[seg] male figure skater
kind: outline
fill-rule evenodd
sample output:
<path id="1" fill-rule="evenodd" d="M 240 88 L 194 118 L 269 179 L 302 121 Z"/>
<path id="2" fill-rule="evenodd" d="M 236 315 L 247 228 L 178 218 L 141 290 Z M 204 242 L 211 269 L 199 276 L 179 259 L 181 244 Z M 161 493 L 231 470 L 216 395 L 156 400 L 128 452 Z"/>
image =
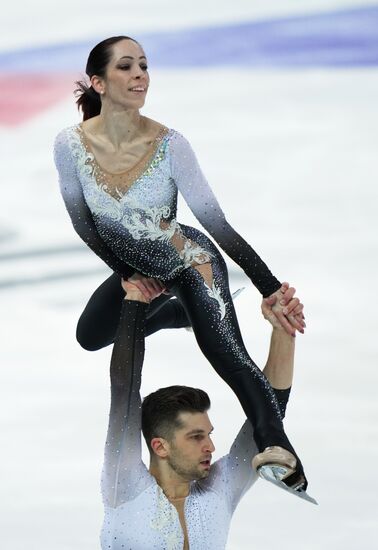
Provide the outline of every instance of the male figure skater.
<path id="1" fill-rule="evenodd" d="M 212 455 L 215 449 L 211 437 L 213 427 L 208 415 L 210 400 L 204 391 L 183 386 L 174 386 L 160 389 L 146 397 L 141 406 L 140 389 L 144 350 L 144 324 L 148 304 L 142 293 L 133 284 L 123 282 L 127 293 L 122 308 L 120 322 L 113 349 L 110 371 L 111 381 L 111 404 L 102 483 L 105 516 L 101 537 L 102 549 L 153 550 L 221 550 L 225 548 L 232 515 L 241 498 L 257 479 L 257 473 L 250 463 L 258 451 L 253 439 L 253 427 L 247 419 L 227 454 L 212 464 Z M 264 373 L 275 390 L 283 416 L 292 383 L 295 339 L 286 333 L 272 311 L 273 302 L 265 298 L 262 303 L 262 314 L 273 326 L 268 358 Z M 150 453 L 150 465 L 148 470 L 141 458 L 141 429 Z"/>

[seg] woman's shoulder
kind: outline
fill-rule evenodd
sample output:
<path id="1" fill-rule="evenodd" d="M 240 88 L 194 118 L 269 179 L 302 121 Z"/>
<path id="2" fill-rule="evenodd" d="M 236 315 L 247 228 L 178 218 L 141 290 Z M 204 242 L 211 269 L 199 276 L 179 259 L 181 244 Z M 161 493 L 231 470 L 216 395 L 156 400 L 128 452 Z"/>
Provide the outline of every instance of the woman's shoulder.
<path id="1" fill-rule="evenodd" d="M 61 136 L 68 136 L 72 135 L 73 132 L 77 132 L 76 133 L 80 130 L 81 126 L 81 123 L 77 123 L 63 128 L 58 132 L 56 137 Z"/>
<path id="2" fill-rule="evenodd" d="M 62 144 L 62 145 L 66 143 L 74 136 L 78 135 L 78 131 L 80 130 L 80 125 L 79 123 L 64 128 L 59 131 L 55 138 L 55 146 Z"/>
<path id="3" fill-rule="evenodd" d="M 187 154 L 192 154 L 192 148 L 187 138 L 179 131 L 173 128 L 171 128 L 167 131 L 167 135 L 169 140 L 169 147 L 172 155 L 174 156 L 178 155 L 181 156 Z"/>
<path id="4" fill-rule="evenodd" d="M 63 160 L 72 162 L 73 158 L 73 153 L 77 148 L 77 143 L 79 136 L 80 124 L 76 124 L 64 128 L 59 131 L 54 140 L 53 147 L 53 152 L 56 163 L 58 161 L 62 162 Z"/>

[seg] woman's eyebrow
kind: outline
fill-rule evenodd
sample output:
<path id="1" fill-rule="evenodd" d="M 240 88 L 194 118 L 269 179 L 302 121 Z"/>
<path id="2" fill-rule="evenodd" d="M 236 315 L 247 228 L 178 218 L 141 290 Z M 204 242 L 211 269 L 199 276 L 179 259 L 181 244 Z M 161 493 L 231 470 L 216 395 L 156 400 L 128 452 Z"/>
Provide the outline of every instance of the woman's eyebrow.
<path id="1" fill-rule="evenodd" d="M 132 60 L 135 59 L 134 57 L 130 56 L 123 56 L 119 59 L 122 59 L 127 58 Z M 146 56 L 140 56 L 139 59 L 146 59 Z"/>

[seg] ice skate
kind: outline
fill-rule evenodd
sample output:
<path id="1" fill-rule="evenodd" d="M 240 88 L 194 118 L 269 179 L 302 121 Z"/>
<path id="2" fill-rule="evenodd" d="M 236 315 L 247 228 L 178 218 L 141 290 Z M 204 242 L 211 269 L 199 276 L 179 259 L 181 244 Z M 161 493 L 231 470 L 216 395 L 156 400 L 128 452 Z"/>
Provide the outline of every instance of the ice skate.
<path id="1" fill-rule="evenodd" d="M 317 501 L 306 493 L 307 482 L 303 473 L 296 471 L 297 459 L 293 454 L 279 446 L 266 447 L 267 448 L 253 458 L 252 463 L 253 468 L 257 471 L 260 477 L 291 493 L 300 498 L 317 505 Z"/>

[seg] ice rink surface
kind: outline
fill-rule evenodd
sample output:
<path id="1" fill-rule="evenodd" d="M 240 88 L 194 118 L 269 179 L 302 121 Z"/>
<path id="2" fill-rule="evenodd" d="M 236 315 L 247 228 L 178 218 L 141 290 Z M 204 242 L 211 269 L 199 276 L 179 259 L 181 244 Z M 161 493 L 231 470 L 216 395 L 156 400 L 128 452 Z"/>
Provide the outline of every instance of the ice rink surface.
<path id="1" fill-rule="evenodd" d="M 286 421 L 287 430 L 305 466 L 311 494 L 320 501 L 317 508 L 260 481 L 243 499 L 233 519 L 227 550 L 368 550 L 378 541 L 378 484 L 375 472 L 378 456 L 377 423 L 378 356 L 377 351 L 377 224 L 378 59 L 375 63 L 352 63 L 336 68 L 323 65 L 251 67 L 238 62 L 203 66 L 151 67 L 152 84 L 143 113 L 181 131 L 190 140 L 230 222 L 254 246 L 279 278 L 292 282 L 306 307 L 307 333 L 297 338 L 296 375 Z M 59 129 L 79 121 L 69 89 L 77 74 L 57 73 L 32 116 L 28 106 L 30 80 L 13 75 L 0 70 L 3 84 L 13 79 L 26 115 L 17 122 L 4 114 L 23 107 L 3 103 L 0 130 L 2 157 L 0 240 L 1 352 L 1 550 L 90 550 L 98 548 L 102 514 L 99 483 L 109 404 L 109 349 L 94 353 L 83 352 L 74 339 L 75 323 L 89 295 L 108 274 L 107 268 L 85 248 L 73 231 L 58 190 L 56 171 L 52 159 L 52 142 Z M 146 33 L 246 23 L 377 6 L 376 2 L 271 0 L 257 3 L 246 1 L 191 2 L 181 6 L 171 0 L 128 2 L 68 1 L 60 6 L 40 0 L 23 6 L 9 4 L 4 12 L 0 46 L 6 52 L 100 38 L 123 32 L 137 38 Z M 147 340 L 142 394 L 173 383 L 203 387 L 211 396 L 216 458 L 226 452 L 245 417 L 236 399 L 203 358 L 191 333 L 182 330 L 157 333 Z M 266 360 L 270 330 L 259 313 L 260 297 L 239 268 L 229 260 L 231 287 L 247 286 L 235 304 L 247 348 L 260 366 Z M 197 224 L 182 201 L 177 218 L 184 223 Z M 51 101 L 52 82 L 56 84 L 56 101 Z M 26 59 L 24 73 L 33 72 Z M 35 73 L 35 82 L 43 82 L 43 76 Z M 211 55 L 205 42 L 204 55 Z"/>

